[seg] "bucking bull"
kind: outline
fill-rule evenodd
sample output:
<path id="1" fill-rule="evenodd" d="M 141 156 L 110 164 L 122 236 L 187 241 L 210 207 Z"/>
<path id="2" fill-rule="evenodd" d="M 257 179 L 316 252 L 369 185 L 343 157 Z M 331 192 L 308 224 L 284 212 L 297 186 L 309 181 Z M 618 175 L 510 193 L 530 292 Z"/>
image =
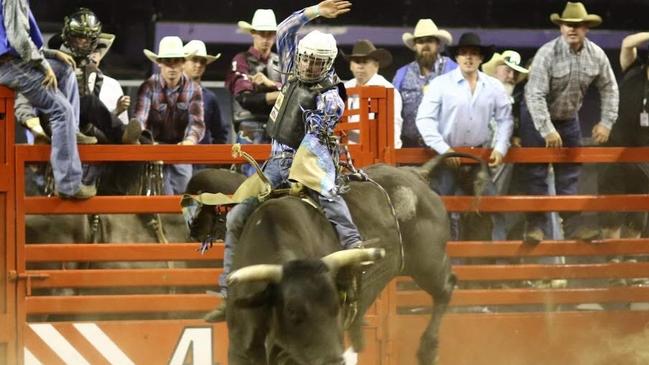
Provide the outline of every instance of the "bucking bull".
<path id="1" fill-rule="evenodd" d="M 429 188 L 428 180 L 435 167 L 448 157 L 463 157 L 476 160 L 475 156 L 450 152 L 436 157 L 421 167 L 396 167 L 380 164 L 364 169 L 371 181 L 350 183 L 351 190 L 343 195 L 364 239 L 379 238 L 379 243 L 370 248 L 340 251 L 340 243 L 335 231 L 322 212 L 298 198 L 290 195 L 263 201 L 248 218 L 235 252 L 226 312 L 229 335 L 229 364 L 290 364 L 319 365 L 343 363 L 343 312 L 347 310 L 338 294 L 347 291 L 342 285 L 344 273 L 361 262 L 374 260 L 384 252 L 386 257 L 363 270 L 357 305 L 358 313 L 349 327 L 353 348 L 359 352 L 363 346 L 361 327 L 364 313 L 387 283 L 398 274 L 410 275 L 433 299 L 431 318 L 421 338 L 417 355 L 419 364 L 431 364 L 436 361 L 438 349 L 438 334 L 442 317 L 446 310 L 456 281 L 446 254 L 446 243 L 450 236 L 447 212 L 439 196 Z M 203 205 L 191 223 L 192 238 L 202 241 L 214 236 L 219 224 L 214 207 Z M 203 187 L 193 184 L 196 192 L 210 192 L 208 181 Z M 487 178 L 486 165 L 482 162 L 481 181 Z"/>

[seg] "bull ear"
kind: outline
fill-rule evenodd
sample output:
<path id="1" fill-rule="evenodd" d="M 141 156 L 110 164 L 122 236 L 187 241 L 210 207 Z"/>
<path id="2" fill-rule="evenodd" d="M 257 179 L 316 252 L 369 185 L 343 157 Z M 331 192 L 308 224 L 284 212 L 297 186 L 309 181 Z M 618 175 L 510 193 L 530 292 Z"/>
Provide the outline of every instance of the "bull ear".
<path id="1" fill-rule="evenodd" d="M 239 283 L 261 281 L 265 281 L 271 283 L 280 283 L 282 276 L 282 265 L 258 264 L 260 265 L 253 265 L 241 268 L 231 273 L 227 279 L 228 285 L 234 285 Z"/>
<path id="2" fill-rule="evenodd" d="M 385 250 L 381 248 L 369 248 L 365 249 L 352 249 L 337 251 L 321 259 L 331 272 L 335 275 L 340 268 L 350 265 L 360 264 L 361 262 L 372 261 L 370 262 L 383 258 L 385 255 Z"/>
<path id="3" fill-rule="evenodd" d="M 234 302 L 234 306 L 240 308 L 255 308 L 267 305 L 272 302 L 272 292 L 271 285 L 267 285 L 264 290 L 259 291 L 247 297 L 237 298 Z"/>

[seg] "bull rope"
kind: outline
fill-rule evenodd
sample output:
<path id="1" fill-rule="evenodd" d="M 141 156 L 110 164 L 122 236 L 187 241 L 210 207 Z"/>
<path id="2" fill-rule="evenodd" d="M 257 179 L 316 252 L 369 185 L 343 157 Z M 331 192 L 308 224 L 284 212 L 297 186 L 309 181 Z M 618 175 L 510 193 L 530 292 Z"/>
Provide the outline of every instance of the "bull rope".
<path id="1" fill-rule="evenodd" d="M 383 193 L 389 206 L 396 225 L 399 240 L 400 258 L 399 273 L 403 272 L 405 265 L 405 251 L 403 245 L 403 240 L 399 223 L 395 208 L 389 195 L 383 187 L 368 176 L 361 170 L 356 169 L 353 163 L 353 160 L 347 144 L 341 145 L 346 161 L 343 165 L 342 160 L 339 164 L 351 171 L 351 176 L 360 179 L 361 181 L 365 180 L 370 182 L 379 188 Z"/>
<path id="2" fill-rule="evenodd" d="M 397 231 L 400 255 L 400 259 L 399 272 L 402 273 L 405 267 L 405 251 L 403 245 L 403 240 L 401 231 L 397 215 L 396 210 L 389 195 L 385 189 L 379 184 L 367 176 L 366 175 L 367 180 L 376 186 L 383 193 L 390 208 L 390 210 L 394 219 Z"/>

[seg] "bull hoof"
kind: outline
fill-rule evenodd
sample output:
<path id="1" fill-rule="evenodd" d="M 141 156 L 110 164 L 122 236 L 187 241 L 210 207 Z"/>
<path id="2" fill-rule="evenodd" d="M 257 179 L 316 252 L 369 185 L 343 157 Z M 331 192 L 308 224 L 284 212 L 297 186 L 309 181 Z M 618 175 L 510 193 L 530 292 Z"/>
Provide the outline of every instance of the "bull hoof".
<path id="1" fill-rule="evenodd" d="M 222 322 L 226 320 L 226 305 L 225 301 L 222 301 L 220 305 L 215 309 L 210 312 L 207 313 L 203 318 L 203 320 L 209 323 L 213 323 Z"/>

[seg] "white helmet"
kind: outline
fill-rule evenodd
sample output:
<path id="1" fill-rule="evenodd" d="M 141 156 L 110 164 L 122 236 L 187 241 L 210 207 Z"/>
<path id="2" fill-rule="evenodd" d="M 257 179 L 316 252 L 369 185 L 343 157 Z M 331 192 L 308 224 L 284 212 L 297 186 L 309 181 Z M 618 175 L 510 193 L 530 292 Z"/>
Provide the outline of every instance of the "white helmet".
<path id="1" fill-rule="evenodd" d="M 330 34 L 326 34 L 314 29 L 299 41 L 297 49 L 296 64 L 297 76 L 301 81 L 310 82 L 316 82 L 322 80 L 327 74 L 331 68 L 338 51 L 335 38 Z"/>

